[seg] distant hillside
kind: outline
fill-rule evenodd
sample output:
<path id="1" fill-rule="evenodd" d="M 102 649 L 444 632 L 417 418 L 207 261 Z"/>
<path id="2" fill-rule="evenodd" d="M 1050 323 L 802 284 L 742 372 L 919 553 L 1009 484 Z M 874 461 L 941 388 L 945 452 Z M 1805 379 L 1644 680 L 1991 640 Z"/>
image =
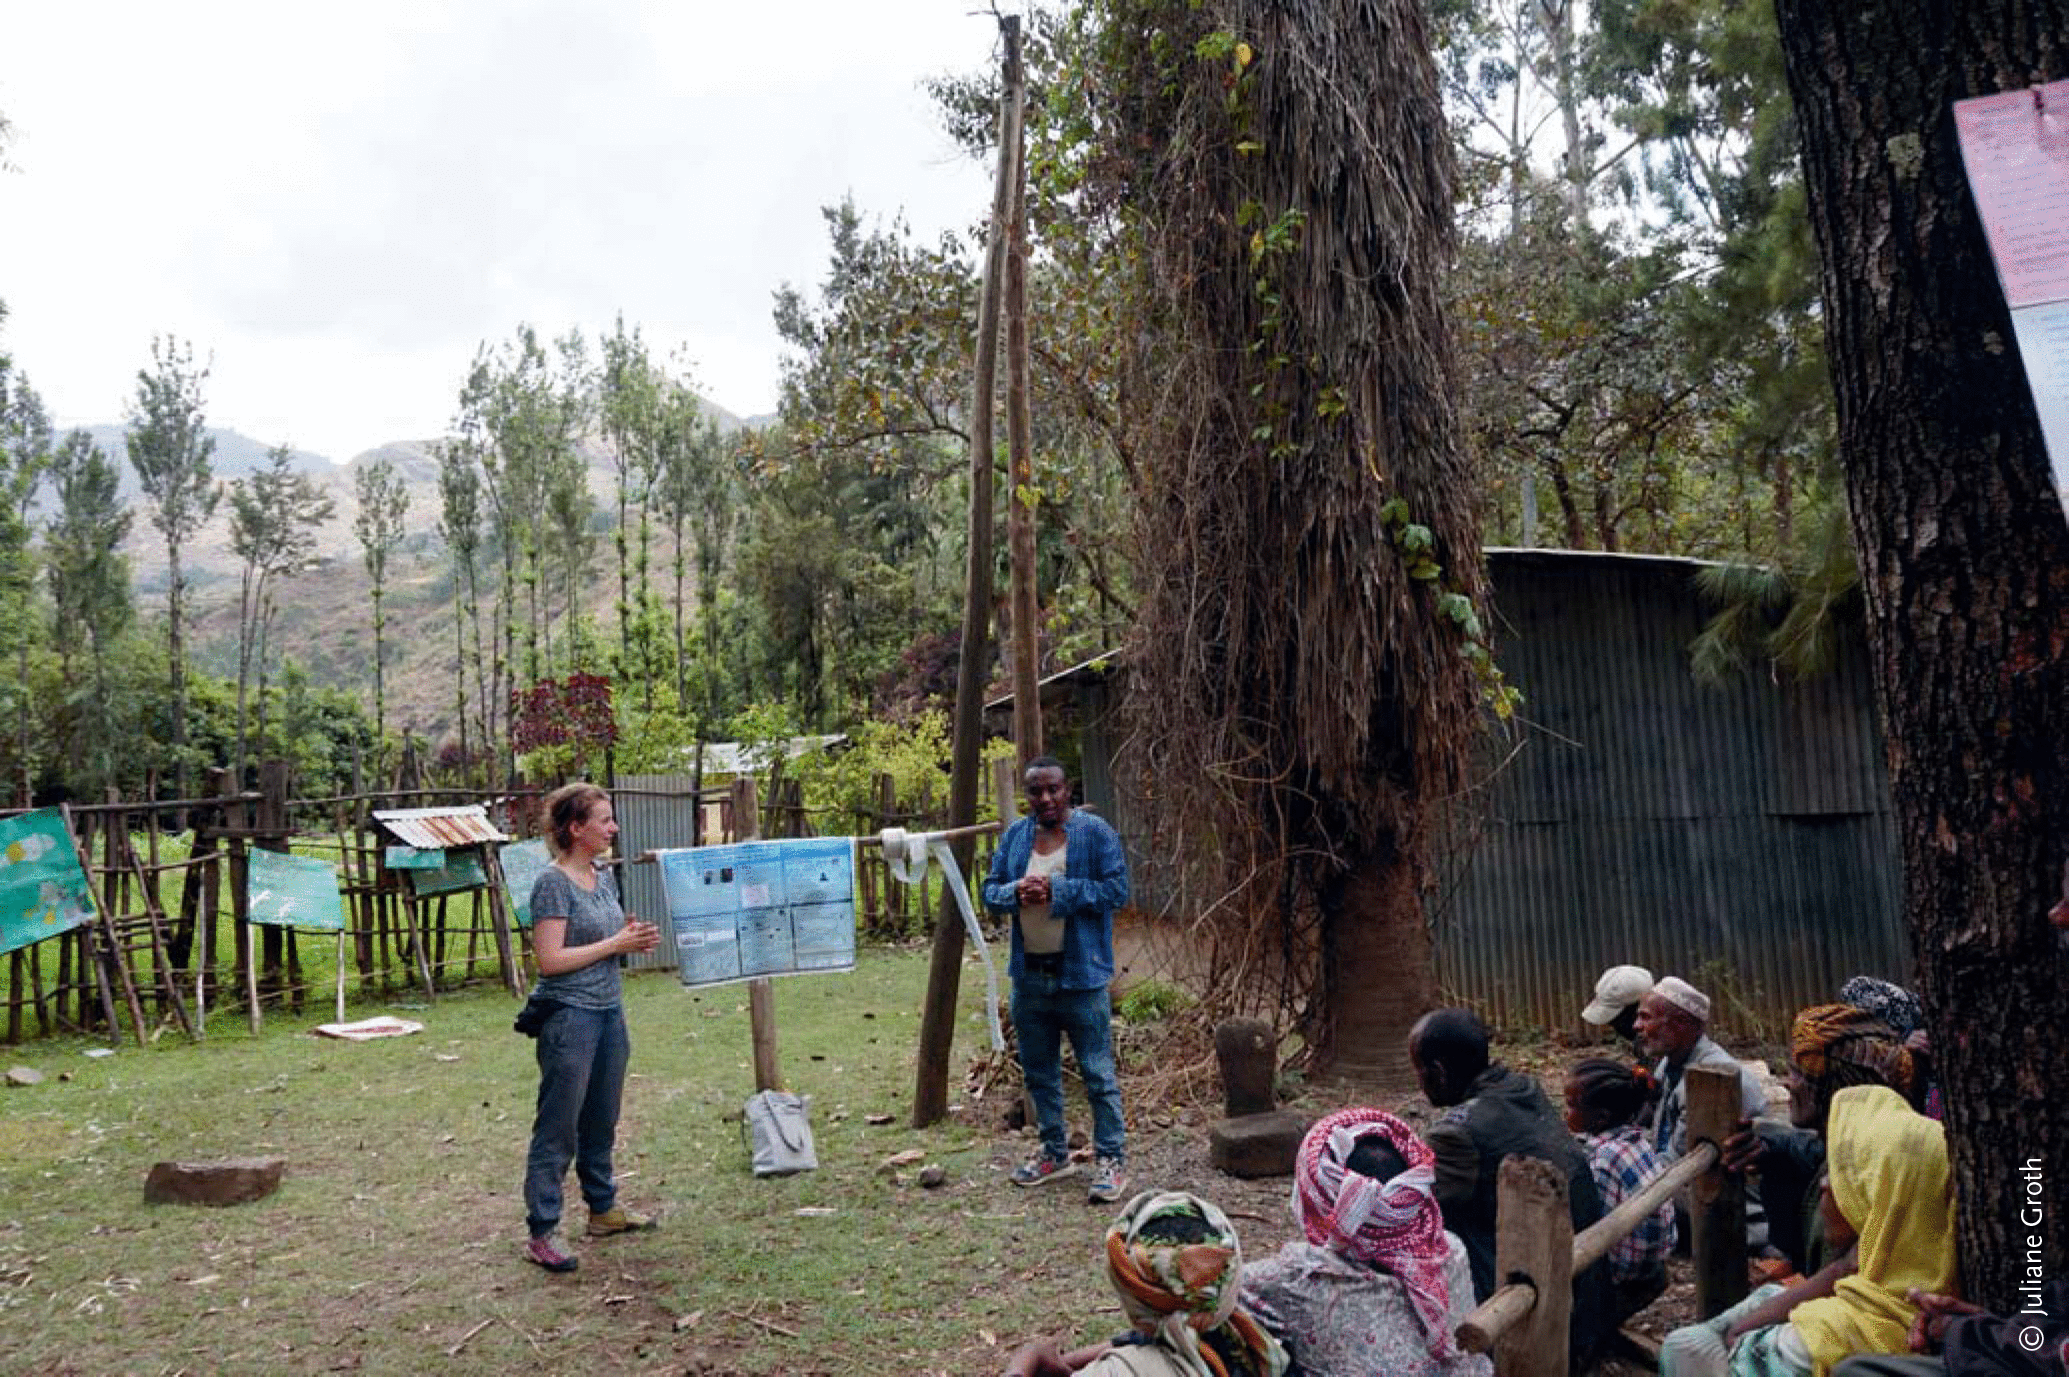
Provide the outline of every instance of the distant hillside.
<path id="1" fill-rule="evenodd" d="M 214 470 L 219 479 L 230 480 L 246 476 L 265 466 L 270 446 L 234 430 L 210 427 L 209 434 L 215 439 Z M 124 425 L 100 424 L 78 428 L 87 430 L 99 448 L 114 461 L 119 471 L 123 495 L 135 499 L 140 493 L 134 471 L 128 461 Z M 292 452 L 295 469 L 306 472 L 321 472 L 333 469 L 337 466 L 325 456 L 298 449 Z"/>

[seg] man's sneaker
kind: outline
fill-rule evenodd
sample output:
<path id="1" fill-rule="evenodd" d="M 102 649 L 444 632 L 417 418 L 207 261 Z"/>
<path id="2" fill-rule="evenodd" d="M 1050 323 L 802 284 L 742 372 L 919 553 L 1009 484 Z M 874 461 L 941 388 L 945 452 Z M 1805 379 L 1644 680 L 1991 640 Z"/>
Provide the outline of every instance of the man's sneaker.
<path id="1" fill-rule="evenodd" d="M 648 1230 L 655 1227 L 656 1222 L 652 1217 L 617 1206 L 607 1211 L 590 1214 L 586 1232 L 590 1238 L 603 1238 L 627 1232 Z"/>
<path id="2" fill-rule="evenodd" d="M 1111 1157 L 1100 1157 L 1096 1160 L 1088 1194 L 1088 1202 L 1098 1204 L 1109 1204 L 1119 1201 L 1127 1186 L 1128 1180 L 1122 1161 Z"/>
<path id="3" fill-rule="evenodd" d="M 524 1254 L 529 1261 L 551 1273 L 571 1273 L 578 1269 L 578 1260 L 560 1250 L 551 1234 L 546 1236 L 530 1238 Z"/>
<path id="4" fill-rule="evenodd" d="M 1043 1153 L 1038 1153 L 1011 1173 L 1011 1181 L 1017 1186 L 1032 1187 L 1074 1175 L 1078 1167 L 1067 1159 L 1061 1160 L 1052 1158 Z"/>

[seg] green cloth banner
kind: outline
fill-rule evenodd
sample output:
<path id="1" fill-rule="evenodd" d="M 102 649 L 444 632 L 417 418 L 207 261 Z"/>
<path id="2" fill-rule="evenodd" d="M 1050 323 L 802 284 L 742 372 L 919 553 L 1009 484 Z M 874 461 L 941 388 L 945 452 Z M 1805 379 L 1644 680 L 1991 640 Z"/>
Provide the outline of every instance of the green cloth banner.
<path id="1" fill-rule="evenodd" d="M 446 852 L 442 849 L 421 849 L 404 845 L 390 845 L 385 848 L 384 865 L 389 870 L 433 870 L 442 868 L 446 863 Z"/>
<path id="2" fill-rule="evenodd" d="M 44 809 L 0 821 L 0 953 L 16 951 L 91 921 L 97 906 L 59 809 Z"/>
<path id="3" fill-rule="evenodd" d="M 487 879 L 479 852 L 470 849 L 458 852 L 446 851 L 444 864 L 435 869 L 414 869 L 407 872 L 416 895 L 420 897 L 485 887 Z"/>
<path id="4" fill-rule="evenodd" d="M 256 849 L 250 850 L 247 878 L 247 901 L 250 921 L 264 925 L 343 932 L 345 919 L 336 871 L 329 861 Z"/>
<path id="5" fill-rule="evenodd" d="M 529 902 L 533 887 L 540 875 L 553 864 L 551 854 L 543 838 L 504 844 L 498 852 L 514 920 L 521 929 L 531 926 Z"/>

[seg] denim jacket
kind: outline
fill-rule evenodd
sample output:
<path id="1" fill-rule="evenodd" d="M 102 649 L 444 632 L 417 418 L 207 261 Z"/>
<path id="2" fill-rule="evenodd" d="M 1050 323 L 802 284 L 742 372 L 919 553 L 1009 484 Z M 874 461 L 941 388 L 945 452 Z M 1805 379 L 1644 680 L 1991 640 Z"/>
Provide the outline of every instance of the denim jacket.
<path id="1" fill-rule="evenodd" d="M 1129 901 L 1130 888 L 1126 858 L 1119 836 L 1105 820 L 1075 807 L 1064 821 L 1067 850 L 1064 873 L 1051 879 L 1051 914 L 1066 922 L 1060 987 L 1069 990 L 1098 989 L 1108 985 L 1116 974 L 1112 939 L 1113 913 Z M 1023 817 L 1006 828 L 994 852 L 981 897 L 989 910 L 1012 917 L 1009 975 L 1018 980 L 1025 974 L 1015 885 L 1025 874 L 1033 846 L 1035 823 L 1031 817 Z"/>

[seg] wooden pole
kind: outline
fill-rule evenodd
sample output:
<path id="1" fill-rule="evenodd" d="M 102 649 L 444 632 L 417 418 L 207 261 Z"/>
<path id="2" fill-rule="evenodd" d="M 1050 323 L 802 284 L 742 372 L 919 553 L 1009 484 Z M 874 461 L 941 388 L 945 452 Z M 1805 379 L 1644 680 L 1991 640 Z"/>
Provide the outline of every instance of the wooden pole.
<path id="1" fill-rule="evenodd" d="M 1019 18 L 1008 14 L 999 18 L 1003 46 L 1000 154 L 980 289 L 969 450 L 970 482 L 966 577 L 953 738 L 949 826 L 974 823 L 982 749 L 982 712 L 991 623 L 993 496 L 993 419 L 999 310 L 998 289 L 1004 270 L 1007 219 L 1016 170 L 1010 151 L 1020 146 L 1022 84 Z M 946 899 L 937 913 L 928 982 L 917 1049 L 912 1124 L 926 1128 L 945 1116 L 965 936 L 960 915 Z M 953 849 L 958 864 L 967 867 L 975 844 L 962 842 Z"/>
<path id="2" fill-rule="evenodd" d="M 336 949 L 335 1018 L 338 1023 L 344 1022 L 346 994 L 345 987 L 346 935 L 342 927 L 337 934 Z"/>
<path id="3" fill-rule="evenodd" d="M 777 1051 L 777 1037 L 771 983 L 766 977 L 749 981 L 751 1035 L 756 1091 L 783 1089 Z M 735 778 L 732 785 L 731 803 L 735 841 L 757 841 L 761 835 L 756 785 L 752 776 L 743 774 Z"/>
<path id="4" fill-rule="evenodd" d="M 1527 1281 L 1535 1293 L 1534 1301 L 1495 1346 L 1496 1377 L 1566 1377 L 1573 1291 L 1572 1282 L 1573 1236 L 1566 1178 L 1558 1168 L 1539 1159 L 1511 1156 L 1503 1161 L 1499 1173 L 1496 1230 L 1496 1276 Z"/>
<path id="5" fill-rule="evenodd" d="M 1015 175 L 1008 224 L 1003 307 L 1006 334 L 1008 446 L 1009 450 L 1008 537 L 1011 572 L 1011 675 L 1016 756 L 1023 772 L 1028 762 L 1044 753 L 1042 710 L 1039 698 L 1038 624 L 1040 615 L 1036 577 L 1035 515 L 1038 502 L 1032 460 L 1029 345 L 1026 312 L 1027 233 L 1026 229 L 1024 124 L 1015 120 L 1013 147 L 1000 149 L 1002 162 L 1010 155 Z"/>
<path id="6" fill-rule="evenodd" d="M 1750 1286 L 1745 1258 L 1745 1205 L 1741 1178 L 1715 1165 L 1692 1183 L 1690 1191 L 1691 1243 L 1698 1319 L 1710 1319 L 1745 1297 Z M 1690 1149 L 1703 1142 L 1720 1146 L 1735 1132 L 1741 1116 L 1740 1083 L 1737 1072 L 1693 1066 L 1686 1071 L 1687 1141 Z"/>
<path id="7" fill-rule="evenodd" d="M 250 1031 L 255 1037 L 262 1031 L 262 1023 L 256 957 L 255 925 L 250 922 L 247 914 L 240 915 L 238 923 L 243 939 L 247 999 Z"/>
<path id="8" fill-rule="evenodd" d="M 505 987 L 516 999 L 525 997 L 524 978 L 517 959 L 512 938 L 514 924 L 505 893 L 505 877 L 500 861 L 500 850 L 495 843 L 485 843 L 482 847 L 484 866 L 489 882 L 487 887 L 492 929 L 498 953 L 499 967 Z M 470 970 L 471 974 L 472 943 L 470 939 Z"/>

